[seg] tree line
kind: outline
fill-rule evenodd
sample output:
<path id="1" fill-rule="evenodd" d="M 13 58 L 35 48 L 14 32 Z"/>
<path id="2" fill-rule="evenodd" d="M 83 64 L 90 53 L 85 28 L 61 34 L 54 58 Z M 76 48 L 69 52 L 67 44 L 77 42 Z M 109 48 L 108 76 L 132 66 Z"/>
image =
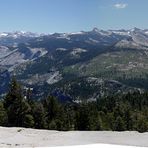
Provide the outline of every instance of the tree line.
<path id="1" fill-rule="evenodd" d="M 50 96 L 46 98 L 39 101 L 32 100 L 29 95 L 28 95 L 24 96 L 21 86 L 14 78 L 10 85 L 9 91 L 4 98 L 0 102 L 0 126 L 17 127 L 23 127 L 40 129 L 59 130 L 67 131 L 68 130 L 101 130 L 124 131 L 126 130 L 131 131 L 135 130 L 141 132 L 148 132 L 148 92 L 140 93 L 139 91 L 132 93 L 104 97 L 99 99 L 95 102 L 83 102 L 78 104 L 74 103 L 59 103 L 56 97 Z M 29 94 L 29 89 L 27 93 Z"/>

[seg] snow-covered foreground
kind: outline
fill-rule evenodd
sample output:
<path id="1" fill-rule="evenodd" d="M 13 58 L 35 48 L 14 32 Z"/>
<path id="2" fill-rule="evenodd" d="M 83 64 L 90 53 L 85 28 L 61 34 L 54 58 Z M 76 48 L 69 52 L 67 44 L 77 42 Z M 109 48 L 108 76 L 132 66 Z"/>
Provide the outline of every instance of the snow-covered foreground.
<path id="1" fill-rule="evenodd" d="M 115 145 L 139 146 L 148 147 L 148 133 L 128 132 L 120 132 L 100 131 L 74 131 L 64 132 L 45 130 L 28 129 L 22 128 L 8 128 L 0 127 L 0 147 L 4 147 L 8 146 L 9 147 L 13 146 L 24 147 L 42 147 L 47 146 L 45 147 L 61 146 L 80 145 L 84 145 L 84 148 L 101 146 L 101 147 L 105 146 L 107 148 L 111 148 L 116 147 Z M 86 144 L 92 144 L 94 145 L 90 145 L 86 146 Z M 83 147 L 81 146 L 75 146 L 78 147 Z"/>

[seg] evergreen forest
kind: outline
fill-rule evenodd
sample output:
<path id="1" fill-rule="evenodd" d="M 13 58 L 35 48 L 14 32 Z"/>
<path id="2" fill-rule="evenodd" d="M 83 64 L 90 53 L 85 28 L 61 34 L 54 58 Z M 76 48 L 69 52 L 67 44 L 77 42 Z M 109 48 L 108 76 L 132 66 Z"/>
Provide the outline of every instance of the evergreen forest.
<path id="1" fill-rule="evenodd" d="M 133 93 L 129 93 L 117 95 L 113 95 L 104 97 L 98 99 L 94 102 L 87 102 L 82 97 L 83 102 L 79 103 L 62 103 L 58 102 L 57 98 L 50 95 L 43 99 L 37 101 L 32 99 L 30 93 L 31 95 L 31 91 L 29 88 L 25 97 L 23 94 L 22 86 L 15 80 L 17 79 L 12 79 L 8 92 L 4 98 L 0 102 L 0 126 L 13 127 L 22 127 L 40 129 L 57 130 L 62 131 L 77 130 L 90 131 L 94 130 L 103 131 L 103 130 L 110 131 L 131 131 L 148 132 L 148 92 L 141 93 L 137 91 Z"/>

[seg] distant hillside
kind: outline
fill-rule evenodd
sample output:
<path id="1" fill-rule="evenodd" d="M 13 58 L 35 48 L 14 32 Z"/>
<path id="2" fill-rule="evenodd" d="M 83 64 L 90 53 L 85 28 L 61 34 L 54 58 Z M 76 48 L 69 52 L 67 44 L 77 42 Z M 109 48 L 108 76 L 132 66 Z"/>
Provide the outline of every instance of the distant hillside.
<path id="1" fill-rule="evenodd" d="M 0 94 L 4 95 L 8 88 L 8 84 L 12 76 L 14 76 L 27 87 L 33 88 L 33 93 L 35 98 L 46 96 L 50 92 L 54 92 L 57 90 L 63 91 L 62 95 L 70 96 L 72 99 L 79 100 L 79 98 L 91 99 L 95 99 L 103 95 L 107 95 L 111 93 L 117 93 L 138 90 L 142 91 L 148 88 L 148 30 L 143 30 L 136 28 L 129 30 L 110 30 L 106 31 L 95 28 L 91 31 L 87 32 L 83 31 L 74 33 L 57 33 L 49 35 L 40 35 L 28 32 L 0 33 L 0 68 L 1 66 L 0 75 L 0 86 L 1 84 Z"/>

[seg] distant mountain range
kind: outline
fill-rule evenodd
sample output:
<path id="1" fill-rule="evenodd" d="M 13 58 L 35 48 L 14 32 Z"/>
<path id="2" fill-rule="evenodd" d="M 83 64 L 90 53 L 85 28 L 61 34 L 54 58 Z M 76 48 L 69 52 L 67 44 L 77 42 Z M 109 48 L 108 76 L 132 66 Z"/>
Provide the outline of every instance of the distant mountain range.
<path id="1" fill-rule="evenodd" d="M 142 91 L 148 89 L 148 29 L 143 30 L 136 28 L 129 30 L 108 30 L 106 31 L 95 28 L 91 31 L 85 32 L 85 31 L 69 33 L 39 34 L 19 31 L 10 33 L 5 32 L 0 34 L 0 93 L 2 97 L 8 89 L 8 85 L 11 77 L 14 76 L 26 87 L 33 87 L 33 98 L 37 99 L 46 96 L 49 92 L 64 99 L 75 101 L 81 101 L 81 99 L 85 99 L 89 101 L 92 101 L 101 96 L 124 92 L 123 93 L 131 91 Z"/>

